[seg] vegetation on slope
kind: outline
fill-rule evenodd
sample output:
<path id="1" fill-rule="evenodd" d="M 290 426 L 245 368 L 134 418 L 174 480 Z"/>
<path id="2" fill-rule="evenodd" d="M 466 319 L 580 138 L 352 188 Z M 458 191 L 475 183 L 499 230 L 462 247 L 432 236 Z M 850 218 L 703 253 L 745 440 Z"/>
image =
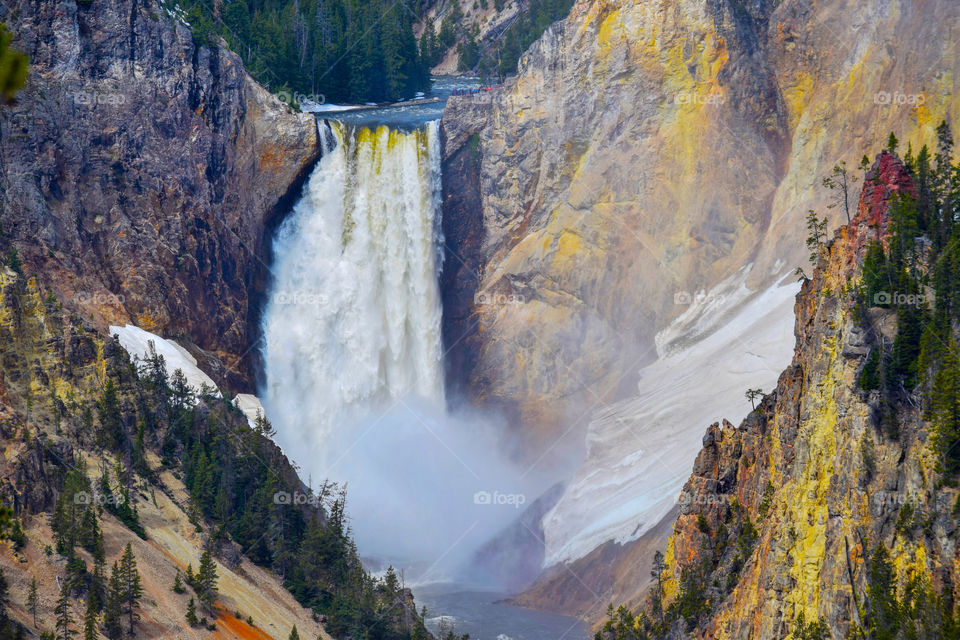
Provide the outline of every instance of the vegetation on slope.
<path id="1" fill-rule="evenodd" d="M 233 51 L 239 54 L 252 75 L 275 92 L 286 91 L 293 99 L 301 96 L 316 101 L 380 102 L 409 98 L 429 88 L 429 67 L 419 53 L 412 26 L 422 15 L 423 8 L 420 2 L 391 2 L 383 0 L 232 0 L 223 3 L 212 0 L 186 0 L 187 16 L 198 44 L 206 45 L 213 34 L 223 37 Z"/>
<path id="2" fill-rule="evenodd" d="M 163 358 L 155 355 L 137 366 L 112 338 L 106 340 L 65 313 L 51 293 L 44 296 L 34 278 L 27 278 L 16 252 L 10 248 L 0 272 L 0 386 L 4 401 L 0 416 L 0 435 L 15 467 L 3 488 L 2 500 L 16 511 L 7 537 L 16 538 L 21 522 L 32 514 L 50 512 L 56 545 L 47 551 L 64 557 L 66 596 L 85 602 L 93 623 L 112 638 L 133 635 L 137 616 L 136 589 L 123 562 L 110 573 L 105 566 L 101 533 L 103 518 L 109 512 L 136 534 L 145 536 L 134 498 L 166 491 L 160 475 L 172 473 L 183 479 L 191 496 L 189 508 L 195 527 L 204 534 L 207 559 L 195 576 L 189 568 L 186 583 L 193 589 L 203 615 L 217 617 L 215 571 L 211 574 L 209 554 L 221 555 L 225 564 L 242 551 L 254 562 L 275 571 L 298 600 L 326 620 L 326 628 L 334 637 L 400 640 L 427 636 L 408 592 L 394 579 L 377 580 L 364 571 L 345 520 L 345 492 L 327 483 L 316 494 L 303 485 L 279 449 L 269 439 L 271 428 L 264 419 L 251 428 L 243 414 L 220 397 L 190 389 L 180 371 L 168 374 Z M 126 582 L 126 596 L 114 607 L 110 595 L 121 588 L 113 582 Z M 286 497 L 300 494 L 307 498 L 298 505 Z M 28 601 L 28 594 L 17 594 L 17 601 Z"/>

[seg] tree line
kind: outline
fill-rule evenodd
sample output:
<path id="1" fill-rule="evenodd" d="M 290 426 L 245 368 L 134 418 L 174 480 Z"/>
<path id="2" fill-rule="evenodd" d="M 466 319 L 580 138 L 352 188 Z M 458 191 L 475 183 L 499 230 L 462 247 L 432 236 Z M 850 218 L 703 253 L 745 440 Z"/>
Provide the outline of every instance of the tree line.
<path id="1" fill-rule="evenodd" d="M 411 98 L 419 91 L 426 91 L 430 87 L 429 66 L 419 51 L 412 27 L 420 18 L 423 8 L 418 2 L 393 2 L 389 0 L 230 0 L 226 2 L 211 0 L 194 0 L 186 13 L 198 45 L 208 45 L 213 34 L 223 37 L 233 51 L 240 55 L 251 74 L 274 92 L 287 92 L 293 99 L 299 95 L 331 102 L 380 102 Z"/>

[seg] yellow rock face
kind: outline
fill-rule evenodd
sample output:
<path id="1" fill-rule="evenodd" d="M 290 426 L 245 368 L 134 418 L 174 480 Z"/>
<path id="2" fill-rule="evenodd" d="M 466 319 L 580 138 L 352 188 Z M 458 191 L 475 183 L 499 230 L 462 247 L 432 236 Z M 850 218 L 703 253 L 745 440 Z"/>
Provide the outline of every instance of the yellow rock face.
<path id="1" fill-rule="evenodd" d="M 454 349 L 470 351 L 469 368 L 459 373 L 477 401 L 508 407 L 524 429 L 548 436 L 563 432 L 591 407 L 604 404 L 625 390 L 634 371 L 655 357 L 653 335 L 686 308 L 673 304 L 675 294 L 708 288 L 753 261 L 750 287 L 761 287 L 805 263 L 804 216 L 813 207 L 836 224 L 845 214 L 826 207 L 829 197 L 820 180 L 839 161 L 856 168 L 862 155 L 882 148 L 891 129 L 916 149 L 933 138 L 933 128 L 944 117 L 960 123 L 960 102 L 952 88 L 958 65 L 950 24 L 960 20 L 960 7 L 949 0 L 938 0 L 920 12 L 886 0 L 806 2 L 793 0 L 753 9 L 750 18 L 697 0 L 638 1 L 580 0 L 566 21 L 548 31 L 522 58 L 519 75 L 492 96 L 453 98 L 443 124 L 451 137 L 447 158 L 466 146 L 458 126 L 477 134 L 479 162 L 474 176 L 448 165 L 443 176 L 451 191 L 472 180 L 479 184 L 479 200 L 472 211 L 448 211 L 447 215 L 478 217 L 485 237 L 470 268 L 482 274 L 477 291 L 522 291 L 523 305 L 459 309 L 448 327 L 449 341 L 466 336 Z"/>

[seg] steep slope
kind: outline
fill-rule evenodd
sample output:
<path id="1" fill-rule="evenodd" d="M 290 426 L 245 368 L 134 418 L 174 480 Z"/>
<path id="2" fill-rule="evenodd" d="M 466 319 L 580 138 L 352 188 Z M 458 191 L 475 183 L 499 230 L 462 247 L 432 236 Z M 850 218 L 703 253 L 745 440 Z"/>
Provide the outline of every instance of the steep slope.
<path id="1" fill-rule="evenodd" d="M 796 352 L 775 388 L 738 428 L 726 421 L 709 426 L 693 470 L 680 498 L 681 510 L 667 548 L 663 587 L 666 603 L 683 618 L 673 624 L 668 637 L 769 638 L 797 637 L 812 624 L 822 621 L 831 637 L 845 637 L 855 627 L 899 623 L 885 617 L 889 597 L 907 602 L 898 621 L 913 620 L 930 632 L 940 624 L 941 605 L 949 616 L 957 584 L 956 543 L 958 492 L 950 473 L 944 473 L 938 437 L 923 415 L 923 394 L 889 395 L 882 390 L 865 390 L 862 374 L 870 353 L 894 342 L 908 308 L 874 308 L 864 298 L 864 261 L 871 241 L 891 245 L 891 208 L 899 196 L 918 192 L 898 157 L 884 151 L 870 170 L 855 218 L 824 247 L 812 278 L 806 281 L 796 303 Z M 878 571 L 887 565 L 892 573 L 892 596 L 878 586 Z M 658 621 L 657 605 L 648 602 L 646 620 Z M 883 549 L 889 549 L 889 564 L 882 560 Z M 926 591 L 944 596 L 944 604 Z"/>
<path id="2" fill-rule="evenodd" d="M 256 339 L 248 325 L 253 301 L 266 276 L 264 239 L 287 194 L 294 194 L 319 150 L 313 118 L 295 113 L 250 78 L 236 55 L 221 46 L 198 47 L 180 14 L 160 1 L 108 0 L 94 2 L 23 1 L 3 4 L 0 14 L 15 35 L 14 45 L 31 55 L 31 71 L 15 105 L 5 107 L 0 120 L 0 200 L 5 250 L 12 245 L 63 302 L 101 326 L 129 323 L 184 339 L 185 343 L 209 351 L 223 362 L 212 374 L 240 386 L 249 380 L 249 346 Z"/>
<path id="3" fill-rule="evenodd" d="M 742 393 L 748 388 L 770 388 L 789 358 L 789 348 L 773 339 L 753 347 L 750 323 L 731 325 L 737 314 L 762 300 L 765 324 L 787 332 L 793 318 L 788 296 L 774 293 L 805 260 L 803 223 L 808 208 L 817 208 L 834 223 L 845 220 L 843 205 L 825 208 L 836 196 L 820 182 L 839 161 L 852 170 L 866 151 L 881 145 L 892 129 L 915 149 L 932 141 L 940 119 L 960 120 L 960 102 L 954 90 L 960 6 L 948 1 L 908 2 L 666 0 L 636 2 L 582 1 L 522 56 L 519 75 L 491 95 L 452 97 L 445 115 L 445 214 L 449 250 L 445 275 L 445 340 L 453 363 L 451 384 L 479 405 L 496 407 L 512 418 L 521 440 L 534 439 L 530 460 L 548 464 L 552 453 L 587 442 L 587 457 L 558 506 L 555 520 L 545 522 L 547 556 L 567 560 L 608 539 L 626 543 L 647 531 L 670 506 L 644 500 L 643 487 L 661 486 L 674 495 L 693 460 L 703 418 L 740 420 L 751 408 Z M 669 370 L 726 329 L 728 348 L 721 359 L 730 370 L 747 371 L 739 389 L 724 390 L 714 409 L 696 399 L 696 386 L 686 379 L 665 392 L 658 383 Z M 686 443 L 671 465 L 632 461 L 640 448 L 652 452 L 663 429 Z M 570 526 L 570 515 L 599 500 L 619 520 L 602 531 Z M 671 407 L 695 406 L 716 415 L 667 415 L 648 435 L 650 396 Z M 748 269 L 740 291 L 725 285 Z"/>
<path id="4" fill-rule="evenodd" d="M 232 638 L 287 638 L 294 624 L 303 637 L 342 637 L 365 625 L 371 637 L 403 638 L 422 626 L 408 589 L 373 580 L 364 571 L 343 523 L 343 496 L 327 484 L 317 494 L 299 480 L 294 467 L 268 437 L 268 425 L 248 426 L 247 417 L 221 398 L 197 395 L 182 386 L 160 357 L 134 364 L 116 340 L 102 337 L 95 328 L 63 310 L 49 291 L 45 298 L 35 279 L 4 267 L 0 274 L 0 444 L 5 452 L 0 467 L 0 502 L 12 511 L 0 525 L 0 567 L 9 586 L 11 618 L 37 634 L 54 626 L 54 608 L 62 584 L 79 628 L 90 594 L 102 593 L 109 567 L 130 543 L 138 563 L 143 589 L 135 637 Z M 189 599 L 202 600 L 198 588 L 186 586 L 190 566 L 197 572 L 204 551 L 213 554 L 219 591 L 210 606 L 197 607 L 206 624 L 190 624 L 186 617 Z M 39 603 L 35 624 L 28 602 L 31 579 L 38 582 Z M 178 572 L 184 585 L 180 594 L 172 591 Z M 109 635 L 105 612 L 97 627 Z"/>

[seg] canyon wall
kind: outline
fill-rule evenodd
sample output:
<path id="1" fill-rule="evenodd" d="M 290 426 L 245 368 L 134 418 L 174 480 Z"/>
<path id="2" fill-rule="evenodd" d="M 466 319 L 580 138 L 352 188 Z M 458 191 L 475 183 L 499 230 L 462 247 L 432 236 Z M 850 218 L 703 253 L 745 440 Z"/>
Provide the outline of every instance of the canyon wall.
<path id="1" fill-rule="evenodd" d="M 449 225 L 475 225 L 472 234 L 450 236 L 449 280 L 482 295 L 451 297 L 447 315 L 448 345 L 455 360 L 469 364 L 458 376 L 476 403 L 497 405 L 513 413 L 529 429 L 550 433 L 582 416 L 584 408 L 630 393 L 638 367 L 657 358 L 654 335 L 687 309 L 688 295 L 713 287 L 748 263 L 756 263 L 746 284 L 757 291 L 805 262 L 804 218 L 812 206 L 836 223 L 845 217 L 841 207 L 825 208 L 831 197 L 820 181 L 840 160 L 853 170 L 864 153 L 883 145 L 891 129 L 915 147 L 930 141 L 940 119 L 960 119 L 960 103 L 953 91 L 959 7 L 953 2 L 857 2 L 674 0 L 636 2 L 578 1 L 568 19 L 553 26 L 522 57 L 518 76 L 489 94 L 451 98 L 443 122 L 446 135 L 446 217 Z M 462 197 L 471 189 L 480 193 L 479 201 Z"/>
<path id="2" fill-rule="evenodd" d="M 295 112 L 250 78 L 238 57 L 221 45 L 197 46 L 179 8 L 156 0 L 98 0 L 94 2 L 17 2 L 0 9 L 0 15 L 15 35 L 14 45 L 31 56 L 28 83 L 0 120 L 0 204 L 4 249 L 15 246 L 27 266 L 64 304 L 105 329 L 110 324 L 132 323 L 191 344 L 218 382 L 250 387 L 251 348 L 257 339 L 251 302 L 267 280 L 267 233 L 289 197 L 298 196 L 299 184 L 320 152 L 313 117 Z"/>
<path id="3" fill-rule="evenodd" d="M 582 0 L 522 56 L 519 74 L 498 91 L 450 99 L 445 116 L 445 226 L 447 238 L 444 332 L 452 382 L 475 405 L 493 407 L 509 416 L 531 464 L 545 465 L 556 452 L 583 446 L 586 456 L 543 527 L 547 564 L 583 561 L 589 566 L 633 565 L 633 582 L 649 579 L 634 549 L 655 547 L 645 538 L 675 503 L 699 449 L 703 425 L 725 418 L 737 423 L 752 410 L 743 393 L 748 388 L 770 389 L 791 357 L 795 268 L 807 265 L 805 217 L 812 207 L 835 227 L 847 214 L 821 180 L 842 160 L 851 172 L 850 207 L 861 185 L 860 157 L 884 146 L 890 130 L 898 133 L 902 149 L 932 143 L 939 121 L 960 122 L 960 102 L 954 90 L 960 6 L 944 0 L 911 2 L 666 0 L 628 2 Z M 597 615 L 619 590 L 587 589 L 568 571 L 557 571 L 523 600 L 524 604 Z M 715 386 L 735 373 L 738 387 Z"/>
<path id="4" fill-rule="evenodd" d="M 897 333 L 896 310 L 863 306 L 857 288 L 869 240 L 889 238 L 891 197 L 916 191 L 899 158 L 886 152 L 875 161 L 852 224 L 842 227 L 820 256 L 817 269 L 796 300 L 796 353 L 771 394 L 737 427 L 729 423 L 711 425 L 703 438 L 703 446 L 680 499 L 680 512 L 667 547 L 667 569 L 663 576 L 668 599 L 677 594 L 682 572 L 702 563 L 712 611 L 692 635 L 713 638 L 781 638 L 792 632 L 799 615 L 808 621 L 824 620 L 833 637 L 845 637 L 867 596 L 868 558 L 879 544 L 890 550 L 894 577 L 904 584 L 912 578 L 953 599 L 957 582 L 956 554 L 957 490 L 942 473 L 927 424 L 912 401 L 897 404 L 894 435 L 882 422 L 881 392 L 862 390 L 856 382 L 871 350 Z M 723 537 L 736 531 L 737 521 L 756 523 L 753 546 L 736 561 L 736 546 Z M 937 612 L 932 604 L 927 614 L 932 621 Z"/>

